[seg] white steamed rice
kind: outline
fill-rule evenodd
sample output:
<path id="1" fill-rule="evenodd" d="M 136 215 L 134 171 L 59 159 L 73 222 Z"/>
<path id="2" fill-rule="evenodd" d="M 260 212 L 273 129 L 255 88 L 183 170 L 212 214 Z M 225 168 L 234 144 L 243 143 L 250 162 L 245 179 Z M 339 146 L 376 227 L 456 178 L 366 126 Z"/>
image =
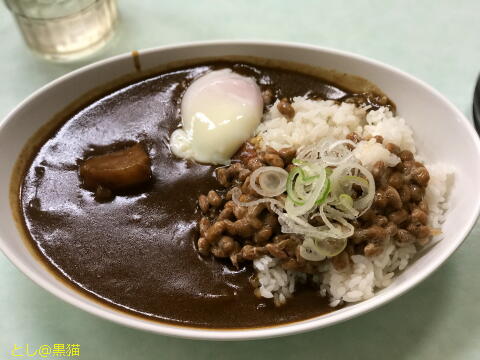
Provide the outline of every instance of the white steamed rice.
<path id="1" fill-rule="evenodd" d="M 366 108 L 344 103 L 338 104 L 330 100 L 310 100 L 303 97 L 294 97 L 292 104 L 295 110 L 295 116 L 291 121 L 280 114 L 275 103 L 266 114 L 264 120 L 258 128 L 256 134 L 262 137 L 261 147 L 270 146 L 277 150 L 287 147 L 293 147 L 297 149 L 301 146 L 319 142 L 325 137 L 344 139 L 347 134 L 354 132 L 363 137 L 381 135 L 386 143 L 393 143 L 404 149 L 416 154 L 416 149 L 412 131 L 403 118 L 395 116 L 386 107 L 370 111 Z M 361 255 L 355 255 L 351 257 L 353 265 L 345 271 L 337 271 L 328 261 L 323 264 L 321 275 L 316 277 L 322 295 L 328 297 L 332 307 L 342 304 L 366 300 L 374 295 L 375 290 L 390 285 L 397 273 L 405 268 L 418 250 L 413 244 L 399 248 L 390 242 L 381 255 L 371 258 Z M 296 281 L 304 281 L 306 275 L 291 271 L 284 270 L 276 259 L 267 256 L 254 260 L 254 265 L 260 285 L 257 290 L 262 297 L 271 298 L 279 305 L 294 293 Z M 430 177 L 425 197 L 429 207 L 429 225 L 434 228 L 441 228 L 448 205 L 448 192 L 452 182 L 453 170 L 445 164 L 426 164 Z M 377 161 L 383 161 L 389 166 L 394 166 L 401 160 L 373 140 L 359 142 L 353 154 L 368 169 Z"/>

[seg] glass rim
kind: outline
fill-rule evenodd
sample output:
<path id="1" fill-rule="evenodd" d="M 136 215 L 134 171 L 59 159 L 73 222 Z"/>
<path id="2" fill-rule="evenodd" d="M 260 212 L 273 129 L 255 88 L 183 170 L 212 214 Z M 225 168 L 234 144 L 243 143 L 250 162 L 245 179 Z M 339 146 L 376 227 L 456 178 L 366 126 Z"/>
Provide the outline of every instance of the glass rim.
<path id="1" fill-rule="evenodd" d="M 83 8 L 78 11 L 70 13 L 67 15 L 58 16 L 54 17 L 32 17 L 16 11 L 10 6 L 11 2 L 11 0 L 4 0 L 5 3 L 7 7 L 14 16 L 28 20 L 41 21 L 50 21 L 54 20 L 54 21 L 76 16 L 87 11 L 92 7 L 96 5 L 101 2 L 105 2 L 108 0 L 95 0 Z"/>

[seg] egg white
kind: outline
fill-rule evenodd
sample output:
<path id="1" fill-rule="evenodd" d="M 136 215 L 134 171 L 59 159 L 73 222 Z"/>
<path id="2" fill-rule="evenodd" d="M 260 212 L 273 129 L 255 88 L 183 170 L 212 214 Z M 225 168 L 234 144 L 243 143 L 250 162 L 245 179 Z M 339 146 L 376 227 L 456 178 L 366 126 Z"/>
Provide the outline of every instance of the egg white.
<path id="1" fill-rule="evenodd" d="M 192 159 L 201 163 L 220 164 L 226 164 L 242 144 L 253 135 L 261 120 L 263 109 L 263 101 L 260 90 L 254 79 L 237 74 L 228 69 L 211 72 L 194 81 L 188 88 L 183 97 L 181 105 L 182 127 L 174 131 L 170 139 L 170 149 L 178 157 Z"/>

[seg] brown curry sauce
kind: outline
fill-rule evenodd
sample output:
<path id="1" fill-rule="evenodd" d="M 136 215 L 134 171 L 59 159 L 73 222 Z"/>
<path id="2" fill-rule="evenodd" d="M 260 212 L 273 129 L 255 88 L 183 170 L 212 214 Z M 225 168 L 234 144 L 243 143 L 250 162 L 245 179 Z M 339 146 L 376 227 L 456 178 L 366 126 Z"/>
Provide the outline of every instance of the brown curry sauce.
<path id="1" fill-rule="evenodd" d="M 21 207 L 32 244 L 42 255 L 43 261 L 83 292 L 119 309 L 152 319 L 185 326 L 216 328 L 235 328 L 269 326 L 311 318 L 331 311 L 325 298 L 320 297 L 317 289 L 302 287 L 283 307 L 274 307 L 272 300 L 255 298 L 248 278 L 254 273 L 249 265 L 238 269 L 216 259 L 200 257 L 193 242 L 197 235 L 196 224 L 200 217 L 197 207 L 198 195 L 218 186 L 212 167 L 175 158 L 169 151 L 169 137 L 180 121 L 179 110 L 182 94 L 193 79 L 213 69 L 229 67 L 241 74 L 254 77 L 262 89 L 271 88 L 277 98 L 305 95 L 327 99 L 339 100 L 355 95 L 316 77 L 289 70 L 241 63 L 212 62 L 170 71 L 136 82 L 104 96 L 65 120 L 63 124 L 44 144 L 34 156 L 26 172 L 21 191 Z M 82 188 L 78 173 L 78 163 L 89 156 L 116 150 L 131 142 L 140 142 L 148 149 L 154 180 L 143 188 L 117 196 L 110 202 L 97 202 L 91 191 Z"/>

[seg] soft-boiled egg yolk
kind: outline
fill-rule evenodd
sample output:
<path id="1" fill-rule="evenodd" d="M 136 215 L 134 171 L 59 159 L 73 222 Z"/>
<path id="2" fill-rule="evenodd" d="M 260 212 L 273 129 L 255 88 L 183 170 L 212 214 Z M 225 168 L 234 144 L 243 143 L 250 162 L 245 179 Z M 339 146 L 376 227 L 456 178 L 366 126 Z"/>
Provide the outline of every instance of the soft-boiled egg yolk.
<path id="1" fill-rule="evenodd" d="M 243 143 L 254 134 L 255 130 L 260 123 L 263 111 L 263 101 L 259 87 L 253 79 L 237 74 L 228 69 L 211 72 L 195 80 L 187 89 L 183 97 L 181 105 L 182 128 L 176 130 L 171 134 L 170 146 L 173 153 L 177 156 L 183 158 L 190 158 L 202 163 L 219 164 L 226 164 Z"/>

